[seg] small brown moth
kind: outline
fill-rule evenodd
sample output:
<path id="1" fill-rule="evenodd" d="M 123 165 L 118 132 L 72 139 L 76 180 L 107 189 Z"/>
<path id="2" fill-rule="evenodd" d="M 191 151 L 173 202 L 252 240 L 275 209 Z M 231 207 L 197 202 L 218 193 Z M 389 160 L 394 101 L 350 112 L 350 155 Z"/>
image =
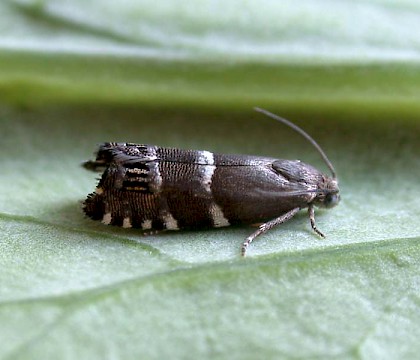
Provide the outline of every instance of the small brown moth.
<path id="1" fill-rule="evenodd" d="M 302 209 L 307 208 L 312 229 L 320 236 L 325 237 L 315 226 L 314 206 L 330 208 L 338 204 L 340 200 L 338 182 L 334 168 L 322 149 L 305 131 L 289 121 L 260 108 L 254 109 L 290 127 L 302 135 L 316 148 L 331 171 L 332 176 L 325 175 L 313 167 L 298 160 L 289 160 L 255 156 L 218 154 L 207 151 L 186 150 L 128 143 L 105 143 L 100 146 L 95 160 L 85 162 L 84 166 L 91 170 L 105 169 L 94 193 L 89 194 L 84 204 L 84 212 L 93 219 L 100 220 L 105 224 L 139 228 L 146 231 L 214 228 L 232 225 L 261 223 L 257 230 L 247 237 L 242 246 L 242 255 L 245 256 L 247 248 L 254 239 L 272 228 L 289 220 Z"/>

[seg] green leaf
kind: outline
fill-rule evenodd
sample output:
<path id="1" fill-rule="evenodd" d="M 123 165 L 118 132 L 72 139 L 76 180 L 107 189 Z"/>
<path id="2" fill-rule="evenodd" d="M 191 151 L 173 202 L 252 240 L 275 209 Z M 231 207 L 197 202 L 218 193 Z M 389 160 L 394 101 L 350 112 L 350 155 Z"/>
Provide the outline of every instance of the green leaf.
<path id="1" fill-rule="evenodd" d="M 301 7 L 288 2 L 246 2 L 239 11 L 235 2 L 200 2 L 195 9 L 187 2 L 126 1 L 123 5 L 108 1 L 13 1 L 0 3 L 0 18 L 5 27 L 0 44 L 0 315 L 0 359 L 206 358 L 417 359 L 420 333 L 420 270 L 419 183 L 420 173 L 419 72 L 416 3 L 376 1 L 359 3 L 303 2 Z M 249 227 L 225 228 L 211 231 L 175 232 L 145 237 L 135 230 L 107 226 L 84 217 L 80 202 L 96 187 L 96 175 L 85 171 L 79 164 L 92 157 L 97 144 L 106 141 L 127 141 L 229 153 L 243 153 L 301 160 L 328 171 L 313 148 L 292 131 L 252 111 L 252 106 L 261 106 L 287 117 L 307 130 L 322 146 L 334 164 L 339 177 L 342 201 L 336 209 L 316 211 L 317 225 L 328 237 L 321 240 L 312 232 L 305 211 L 287 223 L 254 240 L 245 259 L 240 258 L 240 244 L 254 230 Z M 399 24 L 408 22 L 414 27 L 409 33 Z M 360 18 L 359 30 L 352 26 L 354 18 Z"/>

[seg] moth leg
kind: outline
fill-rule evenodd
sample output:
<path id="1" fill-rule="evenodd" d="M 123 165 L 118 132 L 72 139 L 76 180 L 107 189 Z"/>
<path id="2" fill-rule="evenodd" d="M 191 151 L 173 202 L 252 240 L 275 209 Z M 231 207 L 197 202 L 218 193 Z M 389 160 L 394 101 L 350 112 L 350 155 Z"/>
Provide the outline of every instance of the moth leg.
<path id="1" fill-rule="evenodd" d="M 242 245 L 241 252 L 242 256 L 245 256 L 246 254 L 247 249 L 251 242 L 258 236 L 265 233 L 266 232 L 274 227 L 283 223 L 291 219 L 300 209 L 301 208 L 297 207 L 279 217 L 269 221 L 260 225 L 257 231 L 256 231 L 246 238 L 246 240 Z"/>
<path id="2" fill-rule="evenodd" d="M 325 236 L 321 231 L 317 229 L 315 222 L 315 216 L 314 207 L 311 203 L 311 205 L 309 205 L 308 212 L 311 225 L 312 228 L 320 237 L 325 238 Z"/>

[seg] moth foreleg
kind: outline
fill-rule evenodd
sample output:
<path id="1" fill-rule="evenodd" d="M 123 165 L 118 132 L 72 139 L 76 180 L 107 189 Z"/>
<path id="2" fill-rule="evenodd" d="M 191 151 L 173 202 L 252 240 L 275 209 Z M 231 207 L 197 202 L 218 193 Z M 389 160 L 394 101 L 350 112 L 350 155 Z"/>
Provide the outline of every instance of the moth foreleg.
<path id="1" fill-rule="evenodd" d="M 245 257 L 247 249 L 251 242 L 258 236 L 265 233 L 266 232 L 274 227 L 283 223 L 291 219 L 300 209 L 301 208 L 297 207 L 275 219 L 269 221 L 260 225 L 257 231 L 256 231 L 246 238 L 246 240 L 242 245 L 241 252 L 243 257 L 244 255 Z"/>
<path id="2" fill-rule="evenodd" d="M 315 222 L 315 216 L 314 207 L 311 203 L 311 205 L 309 205 L 308 212 L 311 225 L 312 229 L 320 236 L 323 238 L 325 238 L 325 236 L 321 231 L 317 229 Z"/>

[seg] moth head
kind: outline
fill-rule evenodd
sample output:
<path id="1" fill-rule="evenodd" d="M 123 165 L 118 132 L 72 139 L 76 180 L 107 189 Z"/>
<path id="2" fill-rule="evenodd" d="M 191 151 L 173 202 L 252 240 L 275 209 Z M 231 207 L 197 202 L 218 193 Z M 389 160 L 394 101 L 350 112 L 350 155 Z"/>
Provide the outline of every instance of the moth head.
<path id="1" fill-rule="evenodd" d="M 261 108 L 255 108 L 255 110 L 268 116 L 288 126 L 300 134 L 311 143 L 321 156 L 331 172 L 332 176 L 321 175 L 321 181 L 318 185 L 316 190 L 310 190 L 308 193 L 316 192 L 316 195 L 311 202 L 320 207 L 329 208 L 336 206 L 340 200 L 338 182 L 335 169 L 323 150 L 313 138 L 302 129 L 290 121 Z M 311 175 L 316 172 L 312 169 Z M 295 196 L 299 193 L 295 192 Z M 296 165 L 293 169 L 296 170 Z M 305 177 L 301 176 L 299 177 L 303 178 Z"/>
<path id="2" fill-rule="evenodd" d="M 323 181 L 320 185 L 319 191 L 316 197 L 313 202 L 319 207 L 327 208 L 331 208 L 337 205 L 340 201 L 340 197 L 338 183 L 337 179 L 326 176 L 325 175 Z"/>

